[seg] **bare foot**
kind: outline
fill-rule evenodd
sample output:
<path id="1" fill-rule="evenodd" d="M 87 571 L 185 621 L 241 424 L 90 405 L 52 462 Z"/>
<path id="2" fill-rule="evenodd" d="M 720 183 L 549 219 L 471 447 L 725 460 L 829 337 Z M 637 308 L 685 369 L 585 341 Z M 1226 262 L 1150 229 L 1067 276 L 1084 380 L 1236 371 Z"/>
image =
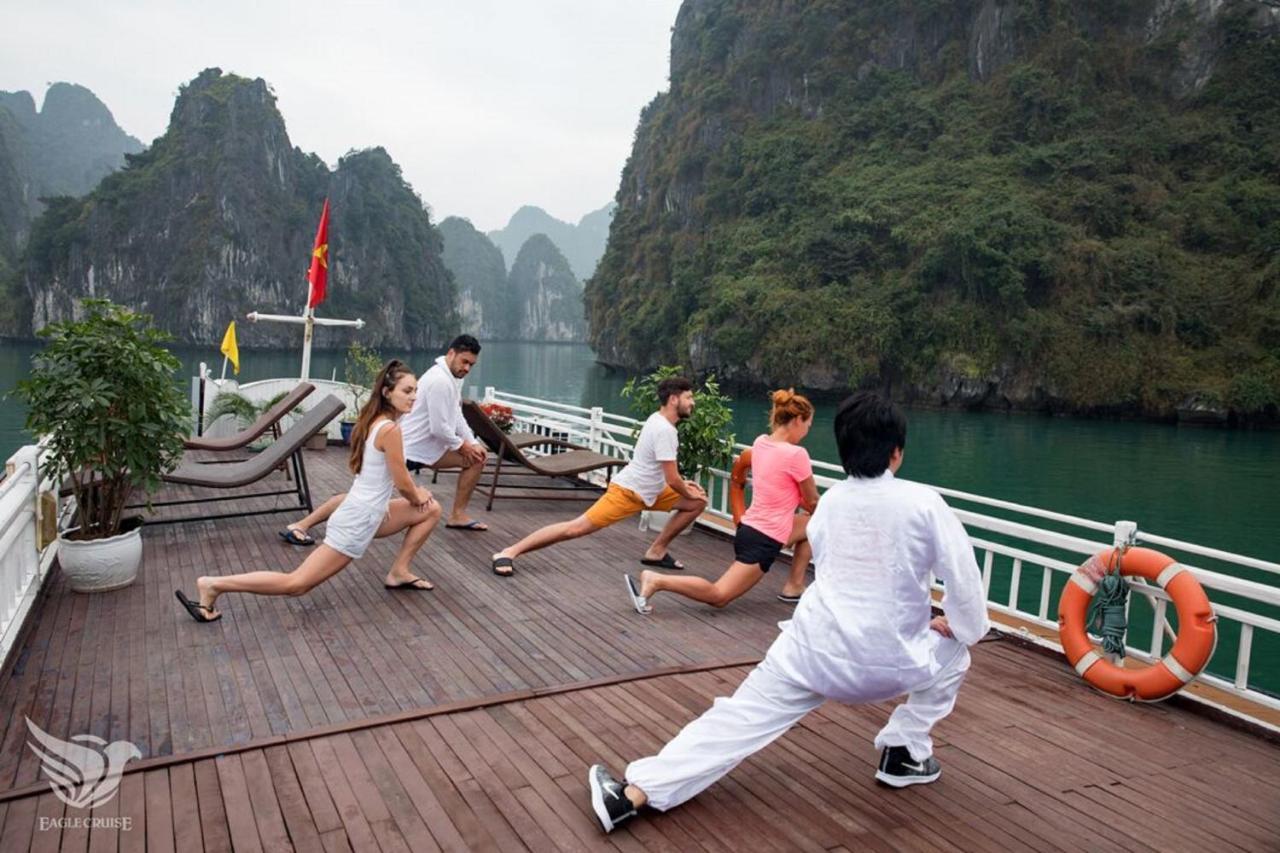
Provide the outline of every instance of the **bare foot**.
<path id="1" fill-rule="evenodd" d="M 661 577 L 660 573 L 648 570 L 643 570 L 640 574 L 640 593 L 648 602 L 658 590 L 657 587 L 657 579 Z"/>
<path id="2" fill-rule="evenodd" d="M 789 597 L 800 597 L 806 588 L 803 586 L 793 587 L 789 584 L 784 584 L 780 594 Z"/>
<path id="3" fill-rule="evenodd" d="M 207 609 L 204 611 L 209 619 L 215 618 L 221 614 L 214 607 L 218 594 L 213 589 L 213 578 L 206 576 L 201 576 L 197 580 L 198 603 Z"/>

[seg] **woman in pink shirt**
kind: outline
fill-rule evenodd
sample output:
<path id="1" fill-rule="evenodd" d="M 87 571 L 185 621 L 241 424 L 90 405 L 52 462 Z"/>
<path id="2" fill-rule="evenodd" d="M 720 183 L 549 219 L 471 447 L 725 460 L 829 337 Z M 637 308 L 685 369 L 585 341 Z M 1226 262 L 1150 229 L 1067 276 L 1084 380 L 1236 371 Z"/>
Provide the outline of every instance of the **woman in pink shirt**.
<path id="1" fill-rule="evenodd" d="M 649 603 L 658 591 L 672 592 L 720 608 L 744 594 L 762 578 L 784 547 L 794 548 L 789 577 L 777 598 L 788 603 L 797 603 L 803 590 L 811 552 L 806 533 L 809 515 L 817 504 L 818 496 L 809 456 L 801 445 L 812 424 L 815 409 L 809 400 L 791 390 L 779 390 L 772 393 L 771 434 L 758 436 L 752 446 L 752 503 L 742 519 L 734 538 L 735 562 L 714 582 L 698 577 L 670 575 L 654 571 L 643 571 L 638 582 L 630 574 L 624 576 L 633 605 L 642 615 L 653 611 Z"/>

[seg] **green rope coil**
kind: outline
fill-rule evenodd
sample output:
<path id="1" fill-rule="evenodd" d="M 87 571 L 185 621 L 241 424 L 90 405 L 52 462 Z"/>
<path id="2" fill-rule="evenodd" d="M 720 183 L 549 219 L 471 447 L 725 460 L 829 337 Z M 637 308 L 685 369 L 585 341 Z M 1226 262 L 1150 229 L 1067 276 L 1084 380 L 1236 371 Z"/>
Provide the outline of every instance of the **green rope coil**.
<path id="1" fill-rule="evenodd" d="M 1098 583 L 1096 591 L 1089 607 L 1088 620 L 1090 632 L 1100 636 L 1104 651 L 1110 655 L 1125 657 L 1125 637 L 1127 628 L 1126 607 L 1129 589 L 1120 572 L 1119 559 L 1114 566 Z"/>

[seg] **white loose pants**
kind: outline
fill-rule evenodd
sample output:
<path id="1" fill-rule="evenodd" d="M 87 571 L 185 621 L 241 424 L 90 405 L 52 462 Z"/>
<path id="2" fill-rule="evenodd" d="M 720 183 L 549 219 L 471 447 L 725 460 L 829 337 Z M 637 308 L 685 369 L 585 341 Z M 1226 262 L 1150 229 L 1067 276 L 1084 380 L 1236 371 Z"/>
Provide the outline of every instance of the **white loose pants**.
<path id="1" fill-rule="evenodd" d="M 805 662 L 812 657 L 784 630 L 765 658 L 747 677 L 732 696 L 717 698 L 706 712 L 683 728 L 657 755 L 632 762 L 626 769 L 625 780 L 645 792 L 651 807 L 665 811 L 697 795 L 733 769 L 741 761 L 769 744 L 829 697 L 851 704 L 881 701 L 908 692 L 908 699 L 897 707 L 874 741 L 877 748 L 905 745 L 916 762 L 932 755 L 931 728 L 951 711 L 971 659 L 967 647 L 953 640 L 942 638 L 935 651 L 939 665 L 934 676 L 922 684 L 891 686 L 882 673 L 865 679 L 856 670 L 845 673 L 839 685 L 831 683 L 833 672 L 826 662 L 810 668 Z"/>

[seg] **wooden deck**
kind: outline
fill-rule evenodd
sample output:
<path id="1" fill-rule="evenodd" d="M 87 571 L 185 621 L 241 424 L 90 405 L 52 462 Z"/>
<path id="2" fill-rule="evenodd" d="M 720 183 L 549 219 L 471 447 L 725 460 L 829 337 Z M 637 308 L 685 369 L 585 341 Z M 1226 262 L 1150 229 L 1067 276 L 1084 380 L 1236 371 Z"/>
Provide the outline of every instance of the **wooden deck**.
<path id="1" fill-rule="evenodd" d="M 502 580 L 488 572 L 488 554 L 539 525 L 573 514 L 574 505 L 499 500 L 485 534 L 439 529 L 415 566 L 439 585 L 434 593 L 391 593 L 380 585 L 396 543 L 376 542 L 364 559 L 310 594 L 293 600 L 226 596 L 222 622 L 198 626 L 173 601 L 173 588 L 192 589 L 197 574 L 253 568 L 290 569 L 304 553 L 275 538 L 287 515 L 149 528 L 140 581 L 128 589 L 89 597 L 70 593 L 55 574 L 37 605 L 31 629 L 0 683 L 0 850 L 157 850 L 708 849 L 1127 850 L 1280 849 L 1280 746 L 1172 705 L 1133 706 L 1087 691 L 1065 663 L 1000 639 L 980 644 L 956 710 L 935 732 L 944 777 L 934 785 L 895 791 L 875 785 L 872 737 L 893 707 L 828 704 L 690 804 L 604 837 L 589 814 L 585 767 L 602 760 L 619 772 L 630 758 L 648 754 L 746 675 L 745 662 L 761 656 L 791 608 L 774 600 L 780 570 L 723 612 L 664 597 L 648 619 L 632 613 L 620 583 L 649 538 L 630 523 L 522 558 L 516 578 Z M 86 733 L 137 744 L 145 758 L 130 765 L 117 796 L 92 816 L 131 818 L 131 828 L 60 828 L 52 818 L 84 817 L 53 797 L 26 742 L 24 716 L 60 739 Z M 672 548 L 698 574 L 715 576 L 732 557 L 727 541 L 695 532 Z M 343 453 L 334 450 L 306 456 L 316 499 L 347 487 Z M 436 491 L 448 505 L 452 478 L 444 476 Z"/>

